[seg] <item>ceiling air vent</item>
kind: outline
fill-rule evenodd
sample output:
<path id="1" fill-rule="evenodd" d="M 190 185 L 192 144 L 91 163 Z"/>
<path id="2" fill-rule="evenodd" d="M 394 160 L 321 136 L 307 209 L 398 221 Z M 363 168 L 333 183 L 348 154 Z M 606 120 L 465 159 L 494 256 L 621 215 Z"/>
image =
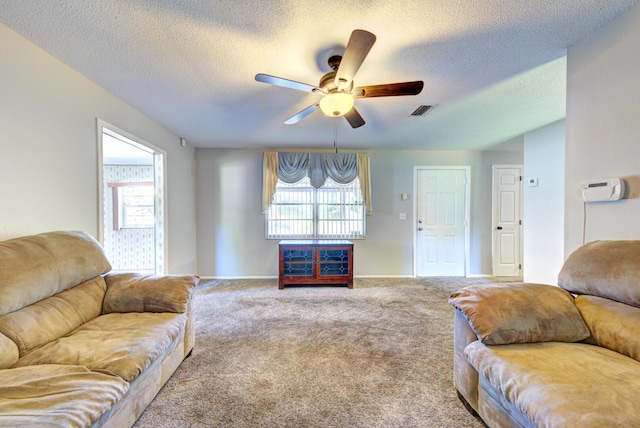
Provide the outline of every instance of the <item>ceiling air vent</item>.
<path id="1" fill-rule="evenodd" d="M 420 105 L 410 114 L 413 116 L 421 116 L 425 115 L 428 111 L 432 109 L 435 106 L 429 105 Z"/>

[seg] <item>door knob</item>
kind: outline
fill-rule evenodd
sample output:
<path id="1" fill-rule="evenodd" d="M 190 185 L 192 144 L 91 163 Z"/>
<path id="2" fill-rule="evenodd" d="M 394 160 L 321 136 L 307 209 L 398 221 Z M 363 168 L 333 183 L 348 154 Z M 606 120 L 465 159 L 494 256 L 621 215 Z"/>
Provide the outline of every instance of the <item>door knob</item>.
<path id="1" fill-rule="evenodd" d="M 422 220 L 419 219 L 418 222 L 420 225 L 422 222 Z"/>
<path id="2" fill-rule="evenodd" d="M 504 228 L 500 226 L 499 226 L 495 228 L 498 230 L 502 230 Z"/>
<path id="3" fill-rule="evenodd" d="M 420 227 L 419 226 L 418 231 L 422 231 L 423 229 L 424 228 Z"/>

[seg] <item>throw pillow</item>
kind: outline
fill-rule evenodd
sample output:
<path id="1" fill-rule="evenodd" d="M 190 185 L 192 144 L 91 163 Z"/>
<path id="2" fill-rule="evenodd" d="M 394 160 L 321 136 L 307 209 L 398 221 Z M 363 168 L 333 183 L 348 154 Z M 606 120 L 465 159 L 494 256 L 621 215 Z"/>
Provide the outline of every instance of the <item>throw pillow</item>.
<path id="1" fill-rule="evenodd" d="M 589 337 L 590 333 L 579 312 L 570 293 L 558 287 L 549 285 L 525 283 L 499 284 L 466 287 L 452 294 L 449 301 L 452 306 L 461 311 L 481 341 L 488 345 L 558 341 L 563 342 L 574 342 L 583 340 Z"/>
<path id="2" fill-rule="evenodd" d="M 152 312 L 165 312 L 182 313 L 187 310 L 187 304 L 193 289 L 198 284 L 199 278 L 191 275 L 175 276 L 166 275 L 161 276 L 134 274 L 114 274 L 105 276 L 107 284 L 107 290 L 103 304 L 103 313 Z"/>

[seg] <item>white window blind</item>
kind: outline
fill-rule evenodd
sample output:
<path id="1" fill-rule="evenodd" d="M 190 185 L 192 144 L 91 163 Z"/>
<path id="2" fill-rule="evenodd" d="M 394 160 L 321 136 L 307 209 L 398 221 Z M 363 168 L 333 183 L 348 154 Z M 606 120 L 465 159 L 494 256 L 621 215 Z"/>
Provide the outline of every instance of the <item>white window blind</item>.
<path id="1" fill-rule="evenodd" d="M 341 238 L 360 239 L 365 237 L 366 211 L 358 178 L 347 184 L 340 184 L 328 178 L 322 187 L 314 189 L 308 176 L 297 182 L 289 184 L 278 180 L 271 207 L 266 212 L 266 236 L 270 239 L 295 238 L 326 238 L 330 239 Z"/>

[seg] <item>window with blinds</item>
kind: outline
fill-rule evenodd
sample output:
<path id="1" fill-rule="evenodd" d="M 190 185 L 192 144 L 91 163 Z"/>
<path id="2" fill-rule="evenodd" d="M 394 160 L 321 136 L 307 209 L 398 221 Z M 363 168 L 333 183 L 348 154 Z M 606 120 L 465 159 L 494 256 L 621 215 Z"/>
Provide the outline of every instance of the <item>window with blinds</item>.
<path id="1" fill-rule="evenodd" d="M 316 189 L 311 186 L 309 176 L 295 183 L 288 184 L 281 181 L 277 182 L 275 195 L 271 206 L 266 213 L 266 235 L 268 239 L 298 238 L 305 239 L 313 239 L 318 238 L 335 239 L 339 238 L 360 239 L 365 238 L 365 227 L 366 211 L 361 193 L 360 184 L 358 178 L 347 184 L 338 184 L 329 177 L 321 188 Z"/>

